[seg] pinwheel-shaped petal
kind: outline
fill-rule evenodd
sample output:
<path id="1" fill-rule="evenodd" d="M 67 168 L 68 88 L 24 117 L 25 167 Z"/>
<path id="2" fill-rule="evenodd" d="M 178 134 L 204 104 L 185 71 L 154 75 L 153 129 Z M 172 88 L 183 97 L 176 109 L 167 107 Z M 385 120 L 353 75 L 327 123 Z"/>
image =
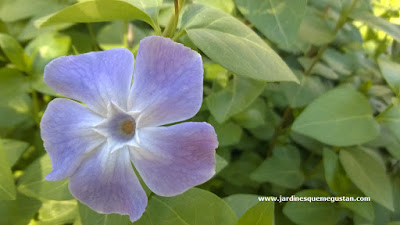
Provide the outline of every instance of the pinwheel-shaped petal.
<path id="1" fill-rule="evenodd" d="M 129 215 L 132 222 L 139 219 L 147 206 L 147 197 L 132 167 L 132 163 L 149 188 L 156 194 L 163 196 L 171 196 L 181 194 L 192 187 L 203 183 L 212 177 L 215 172 L 215 150 L 218 144 L 215 132 L 212 126 L 206 123 L 188 122 L 170 126 L 161 126 L 191 118 L 199 111 L 202 101 L 203 73 L 201 56 L 196 52 L 167 38 L 153 36 L 145 38 L 140 42 L 133 80 L 134 60 L 132 53 L 125 49 L 118 49 L 57 58 L 45 66 L 44 81 L 54 90 L 73 100 L 58 98 L 50 102 L 41 120 L 41 133 L 45 147 L 52 161 L 53 171 L 46 176 L 47 180 L 54 181 L 69 178 L 69 188 L 73 196 L 99 213 L 116 213 Z"/>

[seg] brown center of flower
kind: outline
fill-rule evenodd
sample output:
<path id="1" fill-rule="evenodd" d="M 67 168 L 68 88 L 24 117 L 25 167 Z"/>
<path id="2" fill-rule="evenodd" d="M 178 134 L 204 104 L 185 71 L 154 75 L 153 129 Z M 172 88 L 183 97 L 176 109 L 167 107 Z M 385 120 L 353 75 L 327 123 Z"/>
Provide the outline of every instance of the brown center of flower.
<path id="1" fill-rule="evenodd" d="M 133 121 L 127 120 L 123 122 L 122 125 L 122 131 L 126 134 L 133 134 L 135 129 L 135 125 Z"/>

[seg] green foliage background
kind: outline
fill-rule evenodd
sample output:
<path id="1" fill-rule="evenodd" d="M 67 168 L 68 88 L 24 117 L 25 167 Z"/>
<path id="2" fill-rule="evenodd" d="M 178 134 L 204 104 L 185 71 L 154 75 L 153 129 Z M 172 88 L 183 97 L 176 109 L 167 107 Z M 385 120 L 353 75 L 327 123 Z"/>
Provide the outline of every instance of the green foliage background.
<path id="1" fill-rule="evenodd" d="M 127 216 L 98 214 L 73 198 L 68 190 L 68 180 L 49 182 L 43 179 L 51 170 L 50 158 L 45 153 L 40 136 L 39 123 L 48 102 L 59 95 L 42 82 L 44 66 L 51 60 L 60 56 L 121 47 L 127 48 L 136 53 L 139 41 L 146 36 L 163 34 L 202 53 L 205 73 L 204 100 L 201 110 L 192 120 L 209 122 L 215 127 L 220 145 L 217 151 L 217 173 L 210 181 L 179 196 L 168 198 L 157 196 L 148 191 L 149 204 L 143 217 L 133 224 L 184 225 L 191 224 L 246 225 L 322 225 L 400 225 L 400 29 L 400 0 L 187 0 L 181 10 L 179 21 L 173 16 L 174 2 L 170 0 L 0 0 L 0 225 L 131 224 Z M 257 196 L 369 196 L 372 202 L 288 202 L 284 203 L 258 202 Z"/>

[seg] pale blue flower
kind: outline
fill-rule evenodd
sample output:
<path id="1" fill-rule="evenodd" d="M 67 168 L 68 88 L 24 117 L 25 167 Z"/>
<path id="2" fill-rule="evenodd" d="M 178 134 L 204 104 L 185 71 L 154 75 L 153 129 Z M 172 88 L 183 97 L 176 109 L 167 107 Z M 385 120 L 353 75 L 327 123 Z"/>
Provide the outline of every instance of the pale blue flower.
<path id="1" fill-rule="evenodd" d="M 69 188 L 72 195 L 95 211 L 102 213 L 111 213 L 128 214 L 132 222 L 139 219 L 147 206 L 147 197 L 132 167 L 132 163 L 150 190 L 161 196 L 175 196 L 210 179 L 215 172 L 215 150 L 218 144 L 215 132 L 212 126 L 206 123 L 189 122 L 168 126 L 160 126 L 185 120 L 194 116 L 200 108 L 202 100 L 203 73 L 201 56 L 196 52 L 167 38 L 153 36 L 145 38 L 140 42 L 133 79 L 134 59 L 132 53 L 125 49 L 116 49 L 73 56 L 59 57 L 45 67 L 44 82 L 60 94 L 77 101 L 61 98 L 57 98 L 50 102 L 41 120 L 41 133 L 45 147 L 51 159 L 53 171 L 45 177 L 50 181 L 62 180 L 69 177 Z"/>

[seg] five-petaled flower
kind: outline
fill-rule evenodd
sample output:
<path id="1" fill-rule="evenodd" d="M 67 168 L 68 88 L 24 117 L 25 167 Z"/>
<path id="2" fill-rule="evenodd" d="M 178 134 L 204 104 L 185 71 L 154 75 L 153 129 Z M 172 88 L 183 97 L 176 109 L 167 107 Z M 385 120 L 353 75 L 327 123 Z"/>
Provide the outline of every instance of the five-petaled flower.
<path id="1" fill-rule="evenodd" d="M 148 199 L 132 167 L 132 163 L 150 190 L 159 196 L 172 196 L 180 194 L 191 188 L 204 182 L 211 178 L 215 172 L 215 150 L 218 145 L 216 134 L 212 126 L 203 122 L 187 122 L 169 126 L 160 126 L 189 119 L 197 113 L 202 103 L 203 73 L 201 56 L 196 52 L 167 38 L 153 36 L 145 38 L 140 42 L 134 74 L 134 59 L 132 53 L 124 48 L 57 58 L 46 66 L 44 74 L 44 82 L 56 91 L 69 98 L 83 102 L 86 106 L 75 101 L 58 97 L 50 102 L 41 120 L 41 134 L 46 149 L 51 159 L 53 170 L 46 176 L 46 180 L 55 181 L 69 177 L 69 189 L 73 196 L 94 210 L 103 213 L 111 213 L 128 214 L 132 222 L 138 220 L 146 209 Z"/>

